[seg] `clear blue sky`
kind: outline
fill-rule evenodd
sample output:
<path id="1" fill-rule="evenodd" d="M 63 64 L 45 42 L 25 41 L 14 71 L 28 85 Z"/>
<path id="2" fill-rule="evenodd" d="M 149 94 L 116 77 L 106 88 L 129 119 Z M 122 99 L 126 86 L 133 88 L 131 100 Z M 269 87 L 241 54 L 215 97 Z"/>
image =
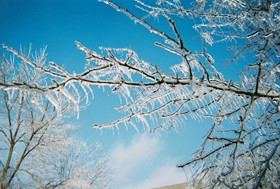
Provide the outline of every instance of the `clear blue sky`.
<path id="1" fill-rule="evenodd" d="M 85 62 L 83 53 L 76 48 L 74 41 L 76 40 L 97 51 L 99 46 L 111 47 L 130 47 L 144 59 L 166 69 L 172 64 L 177 63 L 178 59 L 153 45 L 154 41 L 160 39 L 141 26 L 136 24 L 124 15 L 106 5 L 95 0 L 49 0 L 45 1 L 35 0 L 0 0 L 0 44 L 4 43 L 15 48 L 22 46 L 28 48 L 32 42 L 33 50 L 37 50 L 47 44 L 48 61 L 52 61 L 64 66 L 68 70 L 74 70 L 78 72 L 82 70 Z M 110 96 L 95 87 L 95 99 L 87 109 L 82 111 L 79 120 L 73 121 L 81 127 L 76 134 L 90 142 L 99 141 L 103 144 L 103 151 L 111 155 L 116 177 L 113 183 L 113 188 L 129 188 L 133 186 L 146 187 L 152 187 L 184 181 L 184 175 L 181 171 L 176 169 L 176 164 L 181 163 L 188 159 L 201 142 L 201 138 L 209 126 L 207 122 L 191 120 L 175 131 L 161 133 L 161 137 L 142 133 L 138 134 L 134 129 L 116 131 L 108 130 L 99 131 L 92 128 L 92 124 L 110 121 L 120 116 L 112 107 L 119 102 L 116 96 Z M 188 37 L 189 48 L 198 48 L 201 46 Z M 131 8 L 132 0 L 119 0 L 123 6 Z M 189 33 L 185 33 L 186 36 L 194 34 L 191 28 L 181 27 Z M 190 21 L 186 26 L 192 26 Z M 162 23 L 157 23 L 160 27 Z"/>

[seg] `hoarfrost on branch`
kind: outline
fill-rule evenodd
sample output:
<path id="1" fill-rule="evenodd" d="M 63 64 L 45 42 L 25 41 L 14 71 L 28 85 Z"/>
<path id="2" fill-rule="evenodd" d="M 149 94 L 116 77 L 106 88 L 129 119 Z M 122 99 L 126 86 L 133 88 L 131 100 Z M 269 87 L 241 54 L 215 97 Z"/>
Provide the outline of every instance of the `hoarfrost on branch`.
<path id="1" fill-rule="evenodd" d="M 24 55 L 23 51 L 20 53 L 12 48 L 6 47 L 14 53 L 17 57 L 12 56 L 8 53 L 1 54 L 0 65 L 0 81 L 1 85 L 0 92 L 0 176 L 0 189 L 13 188 L 101 188 L 107 187 L 111 178 L 108 166 L 108 158 L 98 153 L 100 148 L 99 144 L 90 145 L 74 136 L 69 134 L 76 129 L 74 125 L 65 122 L 62 120 L 74 113 L 73 108 L 78 106 L 78 90 L 72 90 L 76 88 L 68 81 L 63 87 L 59 86 L 53 90 L 49 90 L 48 74 L 51 74 L 53 79 L 60 78 L 64 78 L 60 74 L 52 71 L 47 67 L 44 66 L 45 60 L 45 49 L 36 54 L 30 60 L 31 54 Z M 57 66 L 57 70 L 67 73 Z M 71 86 L 72 91 L 70 92 L 67 86 Z"/>
<path id="2" fill-rule="evenodd" d="M 102 48 L 98 51 L 93 51 L 77 41 L 76 46 L 86 54 L 87 65 L 84 72 L 77 74 L 71 74 L 53 62 L 46 67 L 30 60 L 14 49 L 6 46 L 4 47 L 23 60 L 26 66 L 30 66 L 34 69 L 39 70 L 52 78 L 51 82 L 40 84 L 24 83 L 19 81 L 0 83 L 0 87 L 12 94 L 14 90 L 28 91 L 39 96 L 39 101 L 45 97 L 54 105 L 59 115 L 65 104 L 79 104 L 84 94 L 88 100 L 92 85 L 109 87 L 112 93 L 120 96 L 124 101 L 117 109 L 124 112 L 125 116 L 112 122 L 94 125 L 97 128 L 128 126 L 137 127 L 139 121 L 149 132 L 154 132 L 187 125 L 189 119 L 213 119 L 212 124 L 201 146 L 194 154 L 192 159 L 179 165 L 180 168 L 189 168 L 193 170 L 192 180 L 202 188 L 280 188 L 279 146 L 280 142 L 279 117 L 280 105 L 279 76 L 280 26 L 279 21 L 280 3 L 276 1 L 264 0 L 244 1 L 221 0 L 211 1 L 205 0 L 193 1 L 189 3 L 176 0 L 158 1 L 154 4 L 136 0 L 136 7 L 147 15 L 141 17 L 129 10 L 109 0 L 99 0 L 125 14 L 134 22 L 140 24 L 153 34 L 162 38 L 162 42 L 155 42 L 155 45 L 180 57 L 182 61 L 172 66 L 170 72 L 163 71 L 160 67 L 143 60 L 131 49 Z M 242 65 L 239 74 L 239 78 L 226 78 L 224 73 L 220 72 L 214 54 L 210 54 L 208 50 L 217 44 L 225 44 L 233 54 L 227 61 Z M 185 43 L 186 39 L 177 22 L 181 17 L 194 22 L 193 27 L 201 37 L 202 48 L 192 52 L 189 44 Z M 168 33 L 153 26 L 154 17 L 158 21 L 166 20 L 173 33 Z"/>

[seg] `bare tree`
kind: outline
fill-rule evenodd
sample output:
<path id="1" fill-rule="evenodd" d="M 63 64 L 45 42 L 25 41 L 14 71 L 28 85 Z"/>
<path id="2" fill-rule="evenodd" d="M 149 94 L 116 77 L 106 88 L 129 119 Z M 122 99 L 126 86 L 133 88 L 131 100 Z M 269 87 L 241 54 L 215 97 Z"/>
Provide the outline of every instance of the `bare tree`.
<path id="1" fill-rule="evenodd" d="M 279 83 L 280 13 L 279 2 L 267 1 L 233 1 L 229 0 L 221 1 L 194 1 L 190 6 L 177 0 L 169 1 L 158 1 L 154 4 L 147 4 L 141 1 L 137 1 L 137 7 L 146 13 L 145 17 L 140 17 L 110 1 L 103 0 L 103 2 L 122 12 L 135 22 L 139 23 L 155 34 L 163 38 L 164 42 L 155 42 L 155 45 L 181 57 L 182 61 L 178 64 L 172 66 L 172 74 L 165 73 L 156 66 L 145 62 L 139 59 L 134 52 L 127 50 L 126 58 L 122 59 L 115 55 L 113 49 L 106 49 L 108 56 L 104 57 L 97 56 L 81 46 L 79 47 L 86 52 L 90 60 L 97 60 L 111 64 L 118 70 L 119 84 L 116 88 L 122 94 L 126 94 L 127 103 L 119 109 L 127 111 L 127 116 L 112 123 L 96 126 L 103 127 L 117 125 L 121 123 L 128 124 L 134 119 L 139 120 L 151 131 L 160 128 L 170 128 L 182 125 L 190 118 L 208 117 L 214 121 L 205 138 L 204 143 L 194 154 L 193 159 L 177 166 L 183 168 L 190 166 L 194 169 L 193 180 L 199 180 L 208 179 L 201 188 L 279 188 L 279 159 L 280 155 L 279 148 L 280 143 L 279 112 Z M 229 60 L 245 66 L 240 69 L 239 79 L 231 78 L 227 79 L 214 65 L 215 59 L 207 52 L 207 48 L 223 42 L 227 43 L 228 48 L 234 52 L 233 57 Z M 194 27 L 201 35 L 202 49 L 192 52 L 186 44 L 176 24 L 177 17 L 184 17 L 191 18 L 194 22 Z M 173 31 L 173 35 L 160 30 L 149 23 L 149 18 L 164 19 L 168 22 Z M 140 82 L 129 74 L 135 72 L 143 76 Z M 153 121 L 154 128 L 150 128 L 149 118 Z"/>
<path id="2" fill-rule="evenodd" d="M 163 42 L 155 42 L 155 45 L 180 57 L 182 61 L 172 66 L 170 72 L 165 72 L 156 65 L 144 61 L 132 49 L 125 49 L 101 48 L 101 52 L 96 52 L 76 42 L 78 48 L 85 52 L 87 62 L 85 71 L 78 74 L 68 72 L 56 64 L 52 62 L 46 67 L 30 60 L 14 49 L 5 45 L 4 47 L 19 57 L 28 65 L 49 75 L 52 80 L 48 85 L 33 85 L 21 82 L 12 82 L 0 83 L 1 88 L 12 92 L 16 88 L 25 89 L 48 99 L 59 113 L 63 110 L 61 103 L 67 102 L 76 106 L 78 111 L 78 105 L 83 98 L 78 91 L 83 91 L 84 97 L 89 98 L 90 86 L 94 85 L 111 87 L 113 93 L 124 99 L 123 104 L 116 109 L 125 113 L 124 117 L 109 123 L 93 125 L 97 128 L 132 126 L 137 130 L 139 126 L 138 122 L 151 132 L 163 129 L 170 129 L 187 123 L 188 119 L 209 119 L 213 120 L 211 127 L 205 136 L 203 144 L 194 154 L 193 159 L 179 165 L 180 168 L 192 167 L 194 171 L 193 180 L 207 180 L 207 182 L 199 182 L 202 188 L 279 188 L 279 156 L 280 135 L 279 126 L 279 101 L 280 95 L 279 86 L 280 14 L 280 3 L 276 1 L 264 0 L 217 0 L 213 1 L 199 0 L 188 3 L 177 0 L 159 0 L 149 4 L 136 0 L 136 5 L 144 14 L 139 15 L 108 0 L 100 0 L 126 15 L 136 23 L 140 24 L 146 28 L 152 33 L 162 38 Z M 236 62 L 240 66 L 239 78 L 227 78 L 219 70 L 220 65 L 216 63 L 214 55 L 207 50 L 219 43 L 223 44 L 233 52 L 233 56 L 228 58 L 229 63 Z M 177 23 L 180 18 L 184 18 L 194 22 L 193 28 L 198 32 L 201 37 L 202 49 L 190 50 L 190 44 L 186 44 L 183 33 Z M 154 19 L 167 22 L 174 33 L 163 31 L 154 26 Z"/>
<path id="3" fill-rule="evenodd" d="M 128 10 L 119 6 L 111 1 L 103 0 L 103 2 L 122 12 L 135 22 L 141 24 L 151 32 L 163 38 L 164 43 L 155 41 L 155 45 L 181 57 L 182 61 L 178 64 L 172 66 L 172 74 L 165 73 L 156 66 L 140 60 L 134 52 L 127 50 L 126 58 L 118 58 L 113 49 L 106 49 L 108 56 L 104 57 L 97 56 L 86 49 L 81 47 L 87 54 L 90 60 L 97 60 L 111 64 L 116 68 L 120 82 L 116 89 L 122 94 L 126 94 L 127 103 L 119 109 L 127 111 L 127 116 L 112 123 L 96 126 L 101 128 L 121 124 L 130 124 L 133 119 L 140 120 L 146 127 L 152 131 L 159 128 L 170 128 L 185 124 L 189 118 L 200 119 L 204 117 L 213 119 L 213 123 L 205 137 L 203 144 L 194 154 L 193 159 L 179 165 L 180 168 L 192 167 L 194 170 L 193 181 L 207 179 L 200 188 L 279 188 L 279 160 L 280 156 L 279 147 L 280 143 L 279 112 L 279 72 L 280 64 L 279 60 L 280 36 L 280 3 L 272 1 L 236 1 L 226 0 L 208 1 L 204 0 L 192 2 L 192 4 L 182 3 L 177 0 L 170 1 L 160 0 L 153 4 L 147 4 L 141 1 L 136 1 L 138 8 L 147 14 L 140 17 Z M 233 51 L 233 57 L 228 59 L 244 66 L 240 70 L 239 79 L 231 78 L 227 79 L 216 67 L 214 58 L 206 50 L 218 43 L 227 43 L 228 49 Z M 198 31 L 201 37 L 202 49 L 192 52 L 189 45 L 184 43 L 184 38 L 176 24 L 177 17 L 186 17 L 194 21 L 194 28 Z M 150 18 L 167 21 L 173 31 L 172 35 L 153 26 Z M 135 81 L 137 77 L 133 77 L 129 74 L 135 72 L 143 76 L 141 81 Z M 153 120 L 153 128 L 149 128 L 152 123 L 148 120 Z"/>
<path id="4" fill-rule="evenodd" d="M 40 95 L 35 92 L 31 93 L 27 88 L 20 88 L 14 87 L 12 88 L 0 89 L 0 150 L 1 154 L 0 161 L 0 189 L 9 188 L 102 188 L 106 187 L 110 180 L 107 158 L 99 153 L 99 148 L 97 144 L 91 146 L 69 134 L 75 127 L 62 121 L 66 114 L 69 115 L 72 103 L 62 103 L 59 115 L 56 108 L 50 98 Z M 35 86 L 45 82 L 45 76 L 44 71 L 37 69 L 30 69 L 26 64 L 14 57 L 8 57 L 5 52 L 1 57 L 0 82 L 4 84 L 14 83 L 15 87 L 19 83 Z M 35 53 L 34 58 L 36 64 L 42 66 L 45 61 L 45 48 L 39 53 Z"/>

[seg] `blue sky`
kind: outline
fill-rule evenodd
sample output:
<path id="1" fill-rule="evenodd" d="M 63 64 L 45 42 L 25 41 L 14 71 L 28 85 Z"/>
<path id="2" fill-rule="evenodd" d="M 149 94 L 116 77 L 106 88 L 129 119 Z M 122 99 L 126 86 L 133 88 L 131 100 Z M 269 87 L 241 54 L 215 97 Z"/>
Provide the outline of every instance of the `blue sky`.
<path id="1" fill-rule="evenodd" d="M 116 11 L 112 8 L 95 0 L 49 0 L 45 1 L 31 0 L 0 0 L 0 42 L 16 48 L 23 47 L 28 48 L 31 42 L 34 51 L 47 45 L 48 61 L 53 61 L 63 66 L 68 70 L 78 72 L 82 70 L 85 63 L 84 54 L 78 50 L 74 43 L 75 39 L 88 47 L 98 51 L 98 46 L 111 47 L 129 47 L 138 53 L 140 57 L 165 69 L 179 60 L 178 58 L 153 45 L 154 41 L 160 39 L 141 26 L 136 24 L 124 15 Z M 98 88 L 94 88 L 95 95 L 94 100 L 87 109 L 82 111 L 79 120 L 72 119 L 76 124 L 81 126 L 76 134 L 90 142 L 100 141 L 103 145 L 103 150 L 111 156 L 113 169 L 116 176 L 112 183 L 114 188 L 148 188 L 185 181 L 185 174 L 176 168 L 176 164 L 181 163 L 190 158 L 192 154 L 201 142 L 202 137 L 209 127 L 209 123 L 202 121 L 190 121 L 181 127 L 174 130 L 156 135 L 150 135 L 144 131 L 139 134 L 131 128 L 127 131 L 120 129 L 119 133 L 116 129 L 99 131 L 92 128 L 92 123 L 101 123 L 111 121 L 121 116 L 112 108 L 120 102 L 116 96 L 109 95 Z M 186 20 L 180 20 L 187 23 L 182 29 L 186 31 L 185 35 L 195 35 L 190 27 L 192 22 Z M 187 38 L 190 48 L 200 48 L 200 44 L 191 38 Z M 122 5 L 133 9 L 131 0 L 118 0 Z M 166 28 L 161 22 L 156 24 L 160 27 Z"/>

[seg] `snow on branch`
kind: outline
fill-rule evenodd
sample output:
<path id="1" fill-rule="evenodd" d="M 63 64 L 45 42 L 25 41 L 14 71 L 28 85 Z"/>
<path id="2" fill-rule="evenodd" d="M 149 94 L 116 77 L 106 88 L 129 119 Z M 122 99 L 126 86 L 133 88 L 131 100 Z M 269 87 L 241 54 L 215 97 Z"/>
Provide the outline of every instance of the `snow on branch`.
<path id="1" fill-rule="evenodd" d="M 71 73 L 52 61 L 47 65 L 42 63 L 42 58 L 32 59 L 20 52 L 8 46 L 3 46 L 21 60 L 20 64 L 25 71 L 19 79 L 1 74 L 0 86 L 1 90 L 6 90 L 11 97 L 14 91 L 20 91 L 25 94 L 33 96 L 36 103 L 47 101 L 53 105 L 58 114 L 74 108 L 78 112 L 83 98 L 89 104 L 93 86 L 109 87 L 111 94 L 117 94 L 122 100 L 117 110 L 123 112 L 124 116 L 112 122 L 94 125 L 95 128 L 134 127 L 138 132 L 141 125 L 146 130 L 153 132 L 160 130 L 167 130 L 187 125 L 189 120 L 211 119 L 213 123 L 200 148 L 194 154 L 193 159 L 179 165 L 182 169 L 192 165 L 195 172 L 193 179 L 197 181 L 206 178 L 205 188 L 220 187 L 249 188 L 262 186 L 264 187 L 279 188 L 279 179 L 274 177 L 279 174 L 279 122 L 280 118 L 279 61 L 279 26 L 279 3 L 270 1 L 241 1 L 224 0 L 210 1 L 206 0 L 198 1 L 188 4 L 178 1 L 159 1 L 153 6 L 137 0 L 137 7 L 148 15 L 143 18 L 109 0 L 100 0 L 105 3 L 128 16 L 131 20 L 142 25 L 153 34 L 162 38 L 163 42 L 156 42 L 156 45 L 180 57 L 181 61 L 171 67 L 169 71 L 163 71 L 158 65 L 147 62 L 140 58 L 133 50 L 125 48 L 101 48 L 96 51 L 91 49 L 76 41 L 77 48 L 85 53 L 86 64 L 83 73 Z M 239 78 L 226 78 L 222 72 L 218 69 L 220 65 L 215 60 L 215 55 L 206 50 L 224 42 L 234 51 L 232 60 L 243 66 L 238 74 Z M 185 40 L 183 33 L 176 23 L 178 16 L 194 21 L 194 26 L 201 38 L 202 48 L 192 52 Z M 150 17 L 162 17 L 174 32 L 170 35 L 156 27 L 149 21 Z M 39 74 L 43 74 L 44 80 L 28 75 L 29 71 Z M 1 65 L 14 64 L 3 57 Z M 276 169 L 265 169 L 266 165 Z M 248 56 L 248 59 L 239 59 L 243 56 Z"/>
<path id="2" fill-rule="evenodd" d="M 97 125 L 98 128 L 132 124 L 140 122 L 153 133 L 157 130 L 168 129 L 188 124 L 188 119 L 202 119 L 211 118 L 213 123 L 200 148 L 194 154 L 194 158 L 178 166 L 182 168 L 194 169 L 193 182 L 204 188 L 226 187 L 231 188 L 280 188 L 279 178 L 274 175 L 279 175 L 279 127 L 280 113 L 279 68 L 279 45 L 280 37 L 279 2 L 271 1 L 243 1 L 221 0 L 215 1 L 201 0 L 190 3 L 170 0 L 148 3 L 138 0 L 136 2 L 136 7 L 147 15 L 143 17 L 137 16 L 138 11 L 133 12 L 116 4 L 112 1 L 100 0 L 105 3 L 128 16 L 133 21 L 142 25 L 152 33 L 162 38 L 163 42 L 158 42 L 154 44 L 182 58 L 182 62 L 172 65 L 170 73 L 156 72 L 156 77 L 150 77 L 149 69 L 133 70 L 148 77 L 152 82 L 141 81 L 141 85 L 127 85 L 126 80 L 122 82 L 122 86 L 126 86 L 132 97 L 118 109 L 126 112 L 128 116 L 111 123 Z M 233 78 L 225 78 L 218 68 L 213 55 L 206 51 L 218 43 L 226 43 L 229 50 L 233 50 L 233 57 L 228 58 L 229 62 L 234 61 L 243 66 L 239 73 L 239 79 Z M 184 17 L 195 22 L 193 27 L 201 37 L 202 51 L 192 52 L 184 40 L 182 33 L 176 23 L 176 17 Z M 159 21 L 166 20 L 172 29 L 174 37 L 156 27 L 150 22 L 149 18 L 155 18 Z M 118 66 L 127 66 L 122 63 Z"/>

